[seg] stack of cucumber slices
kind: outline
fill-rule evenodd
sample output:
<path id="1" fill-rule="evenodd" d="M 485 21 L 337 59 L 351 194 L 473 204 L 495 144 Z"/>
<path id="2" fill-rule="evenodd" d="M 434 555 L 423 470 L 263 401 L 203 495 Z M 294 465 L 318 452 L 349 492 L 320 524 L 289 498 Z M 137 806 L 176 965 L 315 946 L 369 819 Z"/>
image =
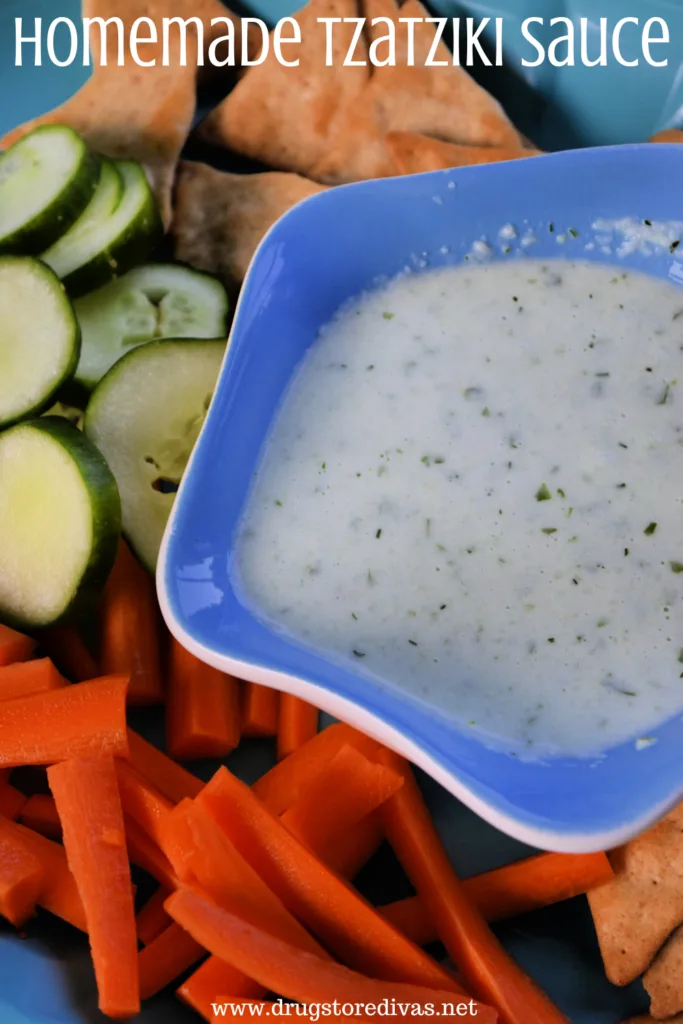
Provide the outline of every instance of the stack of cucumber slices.
<path id="1" fill-rule="evenodd" d="M 144 263 L 163 235 L 158 208 L 143 169 L 137 163 L 100 158 L 66 125 L 36 128 L 0 156 L 0 622 L 30 629 L 54 624 L 91 609 L 112 568 L 121 530 L 149 571 L 154 571 L 163 532 L 186 464 L 207 412 L 226 346 L 227 296 L 219 281 L 182 265 Z"/>

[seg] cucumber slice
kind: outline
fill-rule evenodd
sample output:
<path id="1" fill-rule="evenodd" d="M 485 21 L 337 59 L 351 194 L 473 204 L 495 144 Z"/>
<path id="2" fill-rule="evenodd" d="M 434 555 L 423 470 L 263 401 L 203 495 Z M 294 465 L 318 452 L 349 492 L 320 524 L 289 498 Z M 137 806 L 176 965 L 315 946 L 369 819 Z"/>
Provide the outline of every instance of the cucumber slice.
<path id="1" fill-rule="evenodd" d="M 228 301 L 224 287 L 210 275 L 182 266 L 159 264 L 139 267 L 104 287 L 77 300 L 75 308 L 82 332 L 81 356 L 75 380 L 86 389 L 91 390 L 116 361 L 133 348 L 150 341 L 165 338 L 225 338 Z"/>
<path id="2" fill-rule="evenodd" d="M 168 340 L 153 342 L 133 350 L 117 362 L 96 388 L 87 407 L 84 428 L 87 435 L 103 454 L 116 478 L 122 502 L 123 529 L 139 558 L 151 571 L 155 569 L 159 548 L 179 483 L 209 407 L 226 346 L 224 341 Z"/>
<path id="3" fill-rule="evenodd" d="M 80 330 L 72 307 L 60 281 L 46 265 L 28 257 L 0 257 L 0 428 L 46 408 L 64 381 L 72 375 L 78 362 L 80 347 Z"/>
<path id="4" fill-rule="evenodd" d="M 32 130 L 0 156 L 0 253 L 11 252 L 18 255 L 35 255 L 49 247 L 78 219 L 93 197 L 100 174 L 99 160 L 90 153 L 82 139 L 70 128 L 64 125 L 45 125 Z"/>
<path id="5" fill-rule="evenodd" d="M 97 449 L 73 426 L 61 418 L 42 418 L 17 425 L 0 435 L 0 585 L 0 620 L 25 629 L 43 627 L 76 615 L 90 607 L 104 585 L 115 558 L 121 519 L 120 502 L 114 477 Z"/>
<path id="6" fill-rule="evenodd" d="M 44 253 L 42 258 L 59 276 L 72 296 L 79 297 L 123 274 L 145 258 L 164 234 L 156 201 L 143 170 L 139 164 L 127 161 L 113 163 L 106 160 L 98 188 L 90 204 L 82 216 L 58 242 Z"/>

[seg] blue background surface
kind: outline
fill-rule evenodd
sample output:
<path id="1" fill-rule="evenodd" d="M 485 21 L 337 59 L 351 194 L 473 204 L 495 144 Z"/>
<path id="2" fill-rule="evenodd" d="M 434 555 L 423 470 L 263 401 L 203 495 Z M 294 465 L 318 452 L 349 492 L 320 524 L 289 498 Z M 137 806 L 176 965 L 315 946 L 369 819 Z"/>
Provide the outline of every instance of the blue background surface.
<path id="1" fill-rule="evenodd" d="M 683 123 L 683 71 L 674 55 L 683 55 L 683 4 L 675 0 L 496 0 L 458 4 L 449 0 L 435 0 L 434 5 L 443 14 L 504 15 L 509 67 L 477 73 L 484 84 L 504 100 L 517 125 L 545 148 L 642 140 L 659 129 Z M 605 981 L 586 903 L 580 899 L 500 925 L 496 930 L 514 956 L 542 983 L 575 1024 L 614 1024 L 648 1005 L 639 983 L 619 990 Z M 97 1010 L 91 965 L 85 938 L 45 913 L 28 927 L 28 942 L 0 923 L 0 1024 L 94 1024 L 104 1019 Z M 612 63 L 608 69 L 544 68 L 524 71 L 519 67 L 519 25 L 523 18 L 538 14 L 547 18 L 558 15 L 617 18 L 631 13 L 642 18 L 659 15 L 668 19 L 673 41 L 668 49 L 669 69 L 624 69 Z M 67 99 L 85 80 L 89 72 L 78 64 L 62 70 L 45 63 L 43 67 L 14 68 L 14 17 L 23 16 L 25 29 L 35 16 L 79 18 L 80 0 L 0 0 L 0 134 Z M 530 852 L 520 844 L 494 831 L 428 779 L 420 780 L 455 867 L 465 876 L 515 859 Z M 364 873 L 358 884 L 375 899 L 386 902 L 408 891 L 386 850 Z M 230 759 L 229 765 L 246 779 L 254 779 L 273 762 L 272 744 L 254 740 Z M 199 1019 L 165 992 L 146 1005 L 141 1021 L 145 1024 L 188 1024 Z M 243 10 L 273 21 L 296 10 L 301 4 L 284 0 L 252 0 Z M 159 716 L 139 712 L 134 724 L 151 738 L 162 739 Z M 150 891 L 139 877 L 141 897 Z M 214 765 L 204 765 L 201 772 L 207 777 Z"/>

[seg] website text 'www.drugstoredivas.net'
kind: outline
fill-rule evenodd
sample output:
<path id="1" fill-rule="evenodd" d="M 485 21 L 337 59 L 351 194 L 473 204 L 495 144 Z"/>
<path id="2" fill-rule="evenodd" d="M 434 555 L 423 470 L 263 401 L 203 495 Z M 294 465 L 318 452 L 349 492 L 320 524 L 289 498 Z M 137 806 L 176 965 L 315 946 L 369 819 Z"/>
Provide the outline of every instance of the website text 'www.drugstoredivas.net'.
<path id="1" fill-rule="evenodd" d="M 392 998 L 386 998 L 378 1002 L 344 1002 L 338 1001 L 303 1004 L 288 1003 L 281 999 L 272 1002 L 244 1001 L 211 1003 L 215 1018 L 288 1017 L 304 1017 L 314 1023 L 323 1018 L 412 1017 L 442 1017 L 461 1018 L 477 1016 L 478 1006 L 474 1000 L 457 1002 L 423 1003 L 400 1002 Z"/>

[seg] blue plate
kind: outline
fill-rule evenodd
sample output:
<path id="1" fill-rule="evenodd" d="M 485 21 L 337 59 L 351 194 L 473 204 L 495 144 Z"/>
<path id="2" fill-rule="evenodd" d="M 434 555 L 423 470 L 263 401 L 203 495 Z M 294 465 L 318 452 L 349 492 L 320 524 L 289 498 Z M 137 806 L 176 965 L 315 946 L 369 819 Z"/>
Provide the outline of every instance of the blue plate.
<path id="1" fill-rule="evenodd" d="M 680 716 L 654 731 L 655 745 L 639 752 L 631 740 L 594 759 L 555 759 L 537 763 L 488 748 L 474 730 L 462 729 L 401 689 L 380 682 L 360 666 L 331 657 L 265 625 L 243 604 L 232 569 L 234 534 L 273 415 L 294 370 L 321 327 L 346 300 L 408 266 L 461 264 L 476 240 L 489 240 L 497 259 L 565 257 L 615 263 L 593 226 L 598 218 L 674 221 L 680 209 L 677 182 L 683 172 L 683 147 L 643 145 L 574 151 L 500 164 L 354 184 L 320 194 L 293 209 L 275 225 L 257 251 L 241 292 L 229 349 L 209 415 L 177 499 L 159 565 L 159 596 L 170 628 L 195 654 L 237 676 L 283 688 L 354 724 L 401 751 L 491 823 L 522 840 L 544 848 L 575 852 L 609 848 L 628 839 L 683 796 L 683 720 Z M 637 253 L 623 259 L 623 265 L 682 282 L 683 267 L 666 245 L 649 255 Z M 511 222 L 518 230 L 507 256 L 496 242 L 501 227 Z M 523 246 L 527 231 L 537 240 L 529 249 Z"/>

